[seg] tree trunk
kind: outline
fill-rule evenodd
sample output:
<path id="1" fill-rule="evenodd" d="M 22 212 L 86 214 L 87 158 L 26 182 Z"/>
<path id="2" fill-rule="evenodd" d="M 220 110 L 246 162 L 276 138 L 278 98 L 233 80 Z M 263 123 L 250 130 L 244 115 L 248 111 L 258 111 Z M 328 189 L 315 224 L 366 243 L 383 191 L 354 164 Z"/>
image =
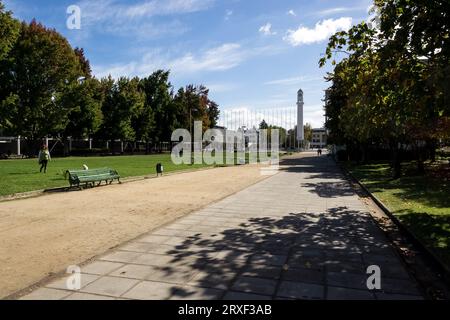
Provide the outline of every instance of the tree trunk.
<path id="1" fill-rule="evenodd" d="M 32 134 L 31 141 L 31 150 L 29 150 L 29 156 L 30 158 L 35 157 L 37 156 L 40 150 L 43 143 L 41 138 L 37 138 L 33 135 Z"/>
<path id="2" fill-rule="evenodd" d="M 367 162 L 367 146 L 364 142 L 364 144 L 361 144 L 361 162 L 362 164 L 366 164 Z"/>
<path id="3" fill-rule="evenodd" d="M 417 146 L 417 168 L 418 174 L 423 174 L 425 173 L 424 162 L 424 154 L 425 150 L 419 146 Z"/>
<path id="4" fill-rule="evenodd" d="M 394 143 L 393 146 L 392 164 L 393 172 L 393 179 L 397 179 L 401 177 L 401 166 L 400 149 L 398 145 L 398 143 Z"/>
<path id="5" fill-rule="evenodd" d="M 67 137 L 62 136 L 64 137 L 62 137 L 63 151 L 63 157 L 67 157 L 69 154 L 69 147 L 67 141 Z"/>
<path id="6" fill-rule="evenodd" d="M 430 158 L 432 163 L 436 162 L 436 152 L 437 144 L 436 139 L 432 139 L 429 143 Z"/>

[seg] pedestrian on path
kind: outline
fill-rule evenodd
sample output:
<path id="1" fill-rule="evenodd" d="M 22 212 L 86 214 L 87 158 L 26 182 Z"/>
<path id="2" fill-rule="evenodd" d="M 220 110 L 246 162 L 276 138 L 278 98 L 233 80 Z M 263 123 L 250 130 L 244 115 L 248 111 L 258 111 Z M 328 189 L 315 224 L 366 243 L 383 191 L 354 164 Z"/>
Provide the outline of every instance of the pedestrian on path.
<path id="1" fill-rule="evenodd" d="M 322 150 L 320 147 L 317 151 L 317 155 L 320 156 L 322 155 Z"/>
<path id="2" fill-rule="evenodd" d="M 44 173 L 46 173 L 47 169 L 47 165 L 50 160 L 51 162 L 51 158 L 50 153 L 47 146 L 45 145 L 43 145 L 40 150 L 39 152 L 38 159 L 40 166 L 41 164 L 40 171 L 41 173 L 44 168 Z"/>

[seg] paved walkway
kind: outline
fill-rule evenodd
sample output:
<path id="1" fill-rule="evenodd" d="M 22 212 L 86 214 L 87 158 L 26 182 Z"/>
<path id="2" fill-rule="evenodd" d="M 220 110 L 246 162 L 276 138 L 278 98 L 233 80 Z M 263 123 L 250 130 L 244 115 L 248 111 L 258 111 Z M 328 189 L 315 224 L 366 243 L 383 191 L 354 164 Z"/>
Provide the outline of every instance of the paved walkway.
<path id="1" fill-rule="evenodd" d="M 66 289 L 66 279 L 62 278 L 36 290 L 23 298 L 28 299 L 422 299 L 414 282 L 408 275 L 399 258 L 369 215 L 366 207 L 358 198 L 333 162 L 326 157 L 309 156 L 285 160 L 280 173 L 221 201 L 147 234 L 82 267 L 81 289 L 75 292 Z M 369 291 L 366 284 L 367 278 L 366 270 L 369 265 L 378 265 L 381 269 L 381 290 Z"/>

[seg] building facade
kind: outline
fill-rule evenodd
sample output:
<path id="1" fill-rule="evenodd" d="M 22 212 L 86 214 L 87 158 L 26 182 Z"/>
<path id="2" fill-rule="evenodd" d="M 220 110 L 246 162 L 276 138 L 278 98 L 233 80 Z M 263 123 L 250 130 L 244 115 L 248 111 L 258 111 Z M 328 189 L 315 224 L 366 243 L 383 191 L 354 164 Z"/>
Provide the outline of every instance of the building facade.
<path id="1" fill-rule="evenodd" d="M 327 138 L 326 129 L 322 128 L 318 129 L 312 129 L 312 140 L 310 146 L 310 148 L 316 149 L 321 148 L 325 148 L 327 145 Z"/>

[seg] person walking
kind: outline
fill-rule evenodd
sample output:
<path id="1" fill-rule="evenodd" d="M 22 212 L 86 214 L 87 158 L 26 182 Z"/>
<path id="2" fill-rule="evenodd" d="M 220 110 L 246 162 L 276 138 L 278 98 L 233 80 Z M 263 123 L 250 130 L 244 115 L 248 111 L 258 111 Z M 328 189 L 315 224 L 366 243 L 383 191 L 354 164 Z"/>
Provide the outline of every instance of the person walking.
<path id="1" fill-rule="evenodd" d="M 45 145 L 43 145 L 40 150 L 39 152 L 38 159 L 40 166 L 41 164 L 40 171 L 41 173 L 43 169 L 45 174 L 47 170 L 47 165 L 50 160 L 51 162 L 51 158 L 50 153 L 47 146 Z"/>

